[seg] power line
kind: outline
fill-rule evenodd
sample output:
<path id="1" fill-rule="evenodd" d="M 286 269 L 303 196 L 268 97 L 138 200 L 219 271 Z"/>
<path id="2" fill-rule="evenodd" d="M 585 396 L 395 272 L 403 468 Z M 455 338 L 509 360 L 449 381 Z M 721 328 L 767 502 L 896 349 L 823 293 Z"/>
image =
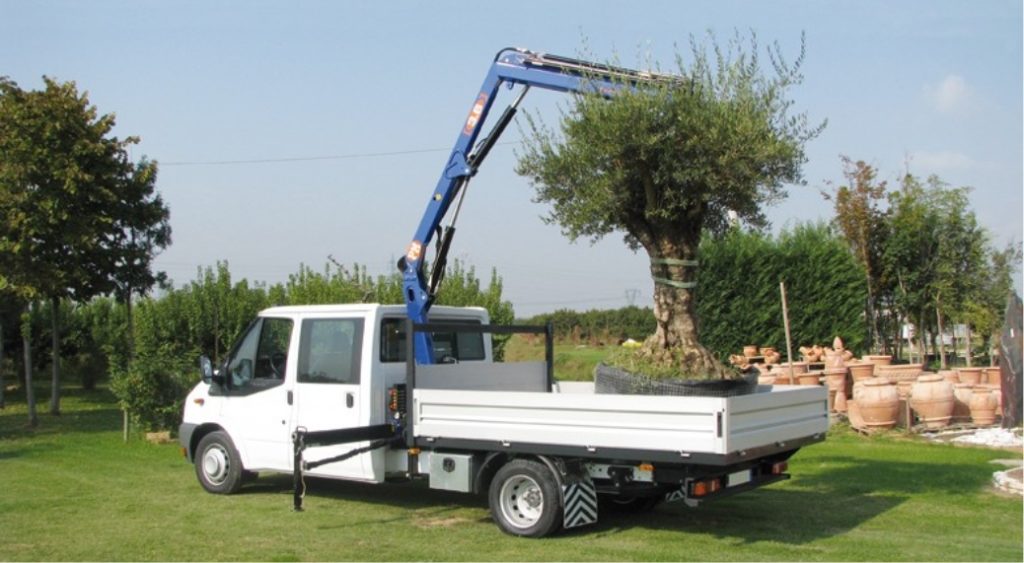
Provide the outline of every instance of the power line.
<path id="1" fill-rule="evenodd" d="M 352 153 L 336 155 L 289 157 L 209 161 L 182 161 L 160 162 L 160 166 L 196 166 L 219 165 L 262 164 L 298 162 L 333 160 L 343 160 L 365 158 L 371 158 L 429 153 L 444 152 L 451 150 L 450 148 L 429 148 L 367 153 Z M 496 145 L 508 145 L 520 143 L 519 141 L 496 142 Z"/>

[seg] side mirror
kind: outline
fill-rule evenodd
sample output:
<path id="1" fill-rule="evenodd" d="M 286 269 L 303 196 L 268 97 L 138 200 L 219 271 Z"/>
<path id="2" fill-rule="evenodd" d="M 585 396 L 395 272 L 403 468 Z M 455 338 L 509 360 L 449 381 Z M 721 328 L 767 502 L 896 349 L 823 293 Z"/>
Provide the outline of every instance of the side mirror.
<path id="1" fill-rule="evenodd" d="M 204 355 L 199 358 L 199 364 L 202 381 L 208 385 L 212 382 L 214 373 L 213 370 L 212 363 L 209 357 Z"/>
<path id="2" fill-rule="evenodd" d="M 225 383 L 224 375 L 213 369 L 212 362 L 206 355 L 200 357 L 199 363 L 202 381 L 207 384 L 214 384 L 223 386 Z"/>

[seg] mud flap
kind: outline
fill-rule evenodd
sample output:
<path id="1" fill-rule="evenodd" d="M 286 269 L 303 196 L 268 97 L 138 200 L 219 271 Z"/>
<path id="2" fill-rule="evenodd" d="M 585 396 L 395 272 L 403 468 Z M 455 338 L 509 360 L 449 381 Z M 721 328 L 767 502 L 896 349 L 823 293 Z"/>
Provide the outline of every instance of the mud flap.
<path id="1" fill-rule="evenodd" d="M 664 495 L 664 502 L 667 503 L 682 501 L 688 506 L 692 508 L 697 506 L 699 501 L 688 498 L 686 492 L 686 486 L 673 490 Z"/>
<path id="2" fill-rule="evenodd" d="M 562 492 L 563 502 L 563 528 L 567 529 L 596 523 L 598 519 L 598 505 L 596 488 L 588 474 L 568 474 L 563 476 Z"/>

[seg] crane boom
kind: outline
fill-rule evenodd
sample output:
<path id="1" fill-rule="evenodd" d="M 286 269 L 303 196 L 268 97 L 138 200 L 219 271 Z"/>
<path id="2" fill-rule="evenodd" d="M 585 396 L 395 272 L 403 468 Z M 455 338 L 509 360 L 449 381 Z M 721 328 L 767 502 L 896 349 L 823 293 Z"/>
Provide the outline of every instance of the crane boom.
<path id="1" fill-rule="evenodd" d="M 563 92 L 586 92 L 609 96 L 620 89 L 644 82 L 671 80 L 671 76 L 518 49 L 509 48 L 499 51 L 495 58 L 466 119 L 405 255 L 398 263 L 403 275 L 403 292 L 409 318 L 415 323 L 425 323 L 444 273 L 447 254 L 455 231 L 454 224 L 460 209 L 466 186 L 515 114 L 520 102 L 531 87 Z M 503 113 L 485 138 L 477 144 L 481 128 L 490 112 L 501 85 L 512 87 L 519 84 L 524 88 Z M 430 336 L 426 333 L 415 333 L 416 362 L 423 364 L 434 363 Z M 425 250 L 436 236 L 437 249 L 429 275 L 425 270 Z M 442 228 L 441 223 L 458 199 L 448 227 Z"/>

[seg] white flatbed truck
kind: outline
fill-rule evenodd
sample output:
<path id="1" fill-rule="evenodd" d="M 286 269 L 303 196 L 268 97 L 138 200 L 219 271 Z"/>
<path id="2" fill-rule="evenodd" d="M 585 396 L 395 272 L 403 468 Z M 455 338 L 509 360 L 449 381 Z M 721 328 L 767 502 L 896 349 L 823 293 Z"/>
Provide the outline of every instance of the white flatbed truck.
<path id="1" fill-rule="evenodd" d="M 822 386 L 759 386 L 756 393 L 732 397 L 693 397 L 596 394 L 593 383 L 553 381 L 549 328 L 489 326 L 485 309 L 433 307 L 431 324 L 415 325 L 407 320 L 406 307 L 365 304 L 271 308 L 260 313 L 216 373 L 206 361 L 203 380 L 189 393 L 179 434 L 183 449 L 204 489 L 214 493 L 235 493 L 254 472 L 294 473 L 296 509 L 301 507 L 302 474 L 381 484 L 394 477 L 428 478 L 430 488 L 487 494 L 494 521 L 508 534 L 536 537 L 596 521 L 601 509 L 638 510 L 677 499 L 691 505 L 787 479 L 787 460 L 802 446 L 823 440 L 828 427 L 827 392 Z M 547 362 L 494 363 L 490 332 L 547 332 Z M 422 366 L 413 359 L 410 332 L 429 331 L 436 363 Z"/>

